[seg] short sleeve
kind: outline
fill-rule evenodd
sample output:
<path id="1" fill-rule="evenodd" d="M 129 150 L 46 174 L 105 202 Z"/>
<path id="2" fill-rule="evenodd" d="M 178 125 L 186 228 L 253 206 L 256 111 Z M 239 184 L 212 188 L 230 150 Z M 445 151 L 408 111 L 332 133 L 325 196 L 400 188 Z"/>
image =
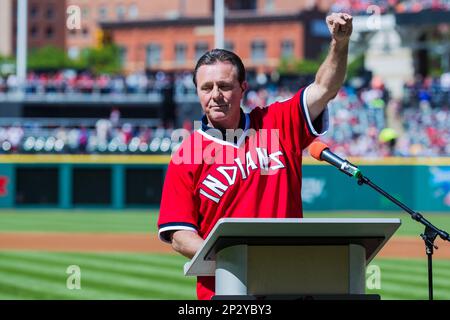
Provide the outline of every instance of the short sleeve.
<path id="1" fill-rule="evenodd" d="M 197 222 L 198 212 L 195 200 L 194 191 L 193 175 L 189 170 L 189 165 L 183 164 L 176 164 L 171 161 L 169 164 L 164 183 L 160 208 L 160 212 L 158 221 L 159 237 L 162 241 L 171 243 L 170 234 L 177 230 L 191 230 L 197 233 L 198 227 Z"/>
<path id="2" fill-rule="evenodd" d="M 276 102 L 265 108 L 266 113 L 263 117 L 263 127 L 277 128 L 279 132 L 280 142 L 290 150 L 297 153 L 301 153 L 316 137 L 323 135 L 327 132 L 328 126 L 328 109 L 326 108 L 315 121 L 311 121 L 306 100 L 306 96 L 309 86 L 301 89 L 291 98 L 281 102 Z"/>

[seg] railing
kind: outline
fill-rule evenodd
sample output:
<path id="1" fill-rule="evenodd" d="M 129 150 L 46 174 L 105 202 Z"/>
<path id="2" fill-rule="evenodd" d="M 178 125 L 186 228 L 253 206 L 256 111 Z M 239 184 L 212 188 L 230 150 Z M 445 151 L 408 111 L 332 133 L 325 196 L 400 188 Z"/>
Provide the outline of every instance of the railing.
<path id="1" fill-rule="evenodd" d="M 95 127 L 97 122 L 101 118 L 22 118 L 12 117 L 10 118 L 0 118 L 0 127 L 6 127 L 14 125 L 18 125 L 24 127 L 29 126 L 33 127 L 37 125 L 39 128 L 46 127 L 79 127 L 83 126 L 88 127 Z M 148 119 L 138 118 L 121 118 L 117 123 L 118 126 L 121 126 L 125 123 L 129 123 L 134 126 L 138 126 L 157 127 L 162 123 L 162 119 L 156 119 L 152 118 Z"/>
<path id="2" fill-rule="evenodd" d="M 48 104 L 56 103 L 60 104 L 73 103 L 84 103 L 107 104 L 129 104 L 138 103 L 159 104 L 163 102 L 163 98 L 162 94 L 157 92 L 145 93 L 101 93 L 97 92 L 89 93 L 38 93 L 2 92 L 0 95 L 0 103 L 50 103 Z M 187 94 L 178 94 L 174 96 L 175 103 L 192 103 L 199 102 L 196 93 L 189 93 Z"/>

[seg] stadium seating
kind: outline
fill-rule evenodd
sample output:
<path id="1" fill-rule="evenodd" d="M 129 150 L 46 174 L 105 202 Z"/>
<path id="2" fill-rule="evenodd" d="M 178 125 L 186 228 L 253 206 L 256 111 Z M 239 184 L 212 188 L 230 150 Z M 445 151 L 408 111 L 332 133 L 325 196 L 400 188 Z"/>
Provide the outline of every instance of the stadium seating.
<path id="1" fill-rule="evenodd" d="M 444 156 L 450 154 L 450 134 L 448 127 L 450 116 L 450 73 L 445 73 L 438 77 L 429 77 L 424 79 L 418 76 L 412 81 L 404 84 L 403 101 L 396 101 L 390 98 L 382 83 L 359 88 L 352 86 L 350 80 L 341 90 L 336 98 L 330 102 L 329 109 L 331 121 L 329 132 L 322 139 L 333 147 L 334 151 L 351 156 L 381 157 L 386 156 Z M 171 136 L 174 128 L 165 128 L 150 119 L 121 119 L 118 110 L 113 108 L 109 119 L 50 119 L 16 118 L 13 123 L 7 119 L 0 120 L 0 153 L 7 153 L 134 154 L 170 154 L 179 146 L 179 141 L 172 141 Z M 51 95 L 58 92 L 68 95 L 79 94 L 90 96 L 97 94 L 105 95 L 130 96 L 152 91 L 159 95 L 169 80 L 165 73 L 159 72 L 154 75 L 135 74 L 125 77 L 93 76 L 62 71 L 54 74 L 28 74 L 27 94 Z M 245 96 L 243 104 L 245 111 L 249 112 L 255 107 L 286 99 L 292 96 L 298 86 L 277 84 L 269 82 L 263 85 L 250 81 L 251 85 Z M 181 73 L 174 76 L 174 93 L 181 101 L 189 99 L 195 94 L 191 73 Z M 13 75 L 2 80 L 1 90 L 4 94 L 16 90 Z M 387 128 L 393 132 L 387 139 L 385 133 Z"/>

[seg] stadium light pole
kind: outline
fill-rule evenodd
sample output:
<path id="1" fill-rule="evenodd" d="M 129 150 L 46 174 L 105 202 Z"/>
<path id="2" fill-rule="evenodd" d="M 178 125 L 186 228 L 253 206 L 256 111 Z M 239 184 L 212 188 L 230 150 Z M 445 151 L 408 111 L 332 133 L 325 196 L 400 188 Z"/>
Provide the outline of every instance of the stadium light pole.
<path id="1" fill-rule="evenodd" d="M 27 14 L 28 0 L 18 0 L 17 13 L 17 28 L 16 51 L 16 76 L 17 76 L 19 92 L 23 93 L 24 91 L 27 67 Z"/>
<path id="2" fill-rule="evenodd" d="M 214 14 L 214 23 L 215 43 L 215 48 L 224 48 L 224 0 L 214 0 L 214 9 L 215 7 Z"/>

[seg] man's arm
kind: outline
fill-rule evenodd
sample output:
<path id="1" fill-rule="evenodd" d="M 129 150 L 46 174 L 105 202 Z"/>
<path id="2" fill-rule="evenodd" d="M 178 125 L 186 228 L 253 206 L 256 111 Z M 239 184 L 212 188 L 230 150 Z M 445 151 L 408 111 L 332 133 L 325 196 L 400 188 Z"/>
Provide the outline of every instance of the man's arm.
<path id="1" fill-rule="evenodd" d="M 172 235 L 172 248 L 184 256 L 190 259 L 194 256 L 196 252 L 200 249 L 203 244 L 204 240 L 195 232 L 186 230 L 177 230 Z"/>
<path id="2" fill-rule="evenodd" d="M 332 36 L 332 39 L 329 52 L 325 60 L 321 65 L 316 75 L 314 83 L 308 88 L 306 99 L 311 120 L 314 121 L 322 112 L 325 108 L 328 102 L 336 96 L 344 81 L 346 73 L 349 41 L 352 31 L 352 16 L 344 13 L 334 13 L 326 18 L 327 25 Z"/>

